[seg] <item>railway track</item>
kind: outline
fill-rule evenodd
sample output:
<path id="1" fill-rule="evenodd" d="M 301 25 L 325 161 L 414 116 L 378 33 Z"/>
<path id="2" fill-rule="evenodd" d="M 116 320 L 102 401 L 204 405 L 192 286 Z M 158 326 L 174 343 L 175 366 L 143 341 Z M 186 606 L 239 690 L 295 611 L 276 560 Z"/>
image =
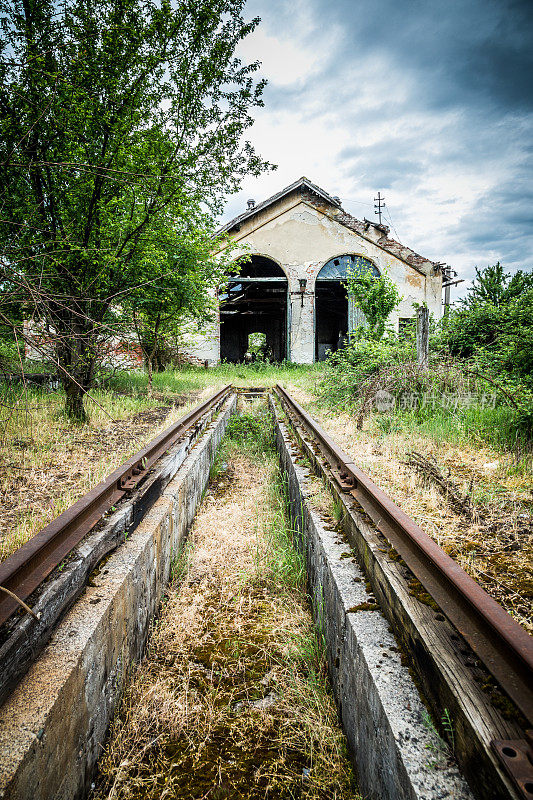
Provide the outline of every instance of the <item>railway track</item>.
<path id="1" fill-rule="evenodd" d="M 533 798 L 533 678 L 533 638 L 409 517 L 370 479 L 286 390 L 278 384 L 275 388 L 275 394 L 292 426 L 310 442 L 314 456 L 325 464 L 329 475 L 342 496 L 351 498 L 368 517 L 412 573 L 514 704 L 526 726 L 523 736 L 518 739 L 492 739 L 491 746 L 523 798 Z"/>
<path id="2" fill-rule="evenodd" d="M 173 446 L 185 432 L 191 428 L 210 410 L 226 397 L 231 388 L 229 385 L 215 393 L 181 418 L 129 459 L 67 510 L 56 518 L 0 565 L 0 586 L 12 594 L 0 593 L 0 626 L 21 606 L 15 597 L 25 601 L 101 519 L 103 515 L 141 484 L 157 460 Z"/>
<path id="3" fill-rule="evenodd" d="M 328 478 L 348 512 L 368 518 L 394 554 L 395 570 L 404 569 L 422 585 L 438 609 L 435 619 L 447 619 L 509 699 L 516 713 L 511 723 L 501 722 L 497 711 L 479 712 L 483 730 L 479 744 L 465 743 L 466 766 L 472 773 L 472 756 L 481 758 L 483 776 L 493 766 L 483 747 L 493 748 L 493 759 L 507 772 L 515 789 L 514 797 L 533 799 L 533 638 L 454 561 L 367 476 L 284 388 L 277 384 L 273 392 L 299 444 L 319 473 Z M 0 624 L 12 631 L 0 647 L 0 667 L 10 657 L 8 675 L 0 684 L 0 703 L 44 645 L 64 610 L 76 599 L 100 559 L 117 546 L 120 537 L 115 531 L 79 574 L 76 584 L 53 609 L 46 621 L 28 618 L 21 609 L 71 555 L 108 512 L 122 500 L 135 498 L 140 510 L 130 513 L 127 524 L 132 530 L 160 494 L 162 484 L 152 479 L 157 462 L 184 437 L 200 429 L 208 413 L 217 411 L 234 390 L 246 400 L 266 394 L 264 387 L 233 390 L 230 384 L 217 391 L 146 446 L 0 565 L 0 586 L 9 591 L 0 593 Z M 384 563 L 386 550 L 364 544 L 357 545 L 381 606 L 393 626 L 419 673 L 419 683 L 434 709 L 442 706 L 440 695 L 448 694 L 448 706 L 452 692 L 447 682 L 455 669 L 459 671 L 456 684 L 469 680 L 468 672 L 452 650 L 441 657 L 442 668 L 433 688 L 431 684 L 439 669 L 432 664 L 430 669 L 428 654 L 442 635 L 427 638 L 408 622 L 408 614 L 394 607 L 393 592 L 386 584 L 387 567 L 369 569 L 370 555 Z M 37 644 L 28 641 L 29 625 L 40 632 Z M 470 700 L 474 705 L 482 695 L 473 687 Z M 464 738 L 468 741 L 469 729 L 465 722 Z M 460 639 L 454 632 L 449 640 Z"/>
<path id="4" fill-rule="evenodd" d="M 211 395 L 150 442 L 0 564 L 0 695 L 1 703 L 44 646 L 60 617 L 82 591 L 91 573 L 102 559 L 132 532 L 161 493 L 168 476 L 158 477 L 154 475 L 159 460 L 185 437 L 193 435 L 201 429 L 206 416 L 218 409 L 231 392 L 230 384 Z M 69 570 L 68 560 L 87 536 L 122 501 L 129 501 L 129 508 L 124 508 L 115 525 L 110 525 L 106 536 L 95 542 L 89 553 Z M 49 579 L 56 575 L 53 590 L 49 590 Z M 31 601 L 35 609 L 44 606 L 37 613 L 25 603 Z"/>

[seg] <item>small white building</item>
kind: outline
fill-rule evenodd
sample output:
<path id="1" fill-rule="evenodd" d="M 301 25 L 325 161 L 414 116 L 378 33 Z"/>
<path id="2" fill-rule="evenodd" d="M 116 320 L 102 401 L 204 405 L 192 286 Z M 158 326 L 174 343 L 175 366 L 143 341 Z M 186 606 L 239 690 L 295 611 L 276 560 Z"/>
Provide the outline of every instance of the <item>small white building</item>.
<path id="1" fill-rule="evenodd" d="M 248 336 L 256 332 L 265 333 L 268 350 L 274 361 L 286 360 L 307 364 L 324 358 L 328 350 L 336 350 L 346 339 L 357 318 L 357 312 L 348 300 L 343 283 L 348 268 L 371 268 L 377 276 L 385 271 L 397 285 L 403 300 L 388 321 L 397 331 L 415 315 L 414 303 L 425 303 L 436 318 L 441 316 L 442 292 L 442 275 L 440 265 L 425 258 L 389 237 L 389 227 L 367 220 L 359 221 L 344 211 L 340 201 L 304 177 L 258 205 L 250 199 L 246 211 L 223 226 L 218 233 L 237 244 L 236 256 L 245 252 L 250 256 L 236 276 L 219 295 L 219 318 L 199 333 L 189 336 L 185 351 L 191 357 L 214 364 L 220 361 L 241 362 L 248 347 Z"/>

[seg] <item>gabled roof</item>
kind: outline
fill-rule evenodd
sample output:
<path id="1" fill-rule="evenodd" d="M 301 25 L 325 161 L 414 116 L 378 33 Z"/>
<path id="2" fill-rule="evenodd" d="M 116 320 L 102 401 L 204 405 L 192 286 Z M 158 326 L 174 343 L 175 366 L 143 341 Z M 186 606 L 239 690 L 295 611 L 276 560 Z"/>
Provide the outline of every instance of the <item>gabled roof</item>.
<path id="1" fill-rule="evenodd" d="M 307 202 L 314 204 L 321 200 L 326 202 L 332 209 L 327 211 L 320 209 L 332 219 L 403 261 L 424 275 L 423 266 L 431 266 L 440 269 L 440 264 L 422 256 L 406 246 L 389 237 L 389 228 L 385 225 L 379 224 L 366 219 L 362 222 L 344 211 L 339 198 L 331 196 L 324 190 L 304 176 L 269 198 L 247 210 L 227 223 L 217 231 L 217 236 L 230 231 L 239 229 L 241 223 L 257 214 L 293 192 L 300 191 Z M 368 236 L 368 231 L 371 226 L 380 235 L 376 238 Z"/>
<path id="2" fill-rule="evenodd" d="M 369 239 L 372 243 L 402 260 L 419 272 L 425 274 L 422 268 L 424 265 L 428 265 L 440 268 L 440 263 L 431 261 L 431 260 L 420 255 L 408 247 L 387 236 L 390 229 L 386 226 L 373 223 L 365 219 L 363 223 L 349 214 L 341 210 L 341 214 L 336 214 L 332 217 L 342 225 L 359 234 L 364 238 L 370 238 L 365 234 L 371 224 L 377 231 L 382 231 L 382 235 L 376 239 Z"/>
<path id="3" fill-rule="evenodd" d="M 339 199 L 331 196 L 304 176 L 269 198 L 247 210 L 242 214 L 231 220 L 217 231 L 217 235 L 227 232 L 240 225 L 244 220 L 248 219 L 291 193 L 299 189 L 303 189 L 321 198 L 336 208 L 341 209 L 341 204 Z"/>

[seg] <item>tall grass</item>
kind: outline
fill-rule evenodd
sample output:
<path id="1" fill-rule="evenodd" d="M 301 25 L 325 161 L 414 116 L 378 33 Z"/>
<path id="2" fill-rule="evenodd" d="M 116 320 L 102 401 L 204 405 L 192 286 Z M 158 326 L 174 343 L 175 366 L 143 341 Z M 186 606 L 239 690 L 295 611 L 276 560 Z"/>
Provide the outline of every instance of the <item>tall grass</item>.
<path id="1" fill-rule="evenodd" d="M 230 383 L 238 387 L 249 386 L 261 386 L 272 387 L 275 383 L 288 381 L 305 387 L 314 384 L 315 378 L 322 375 L 322 368 L 320 364 L 306 365 L 298 365 L 287 362 L 278 365 L 260 362 L 249 365 L 235 364 L 222 364 L 208 369 L 192 366 L 168 369 L 153 375 L 153 386 L 155 391 L 166 393 L 180 393 L 200 390 L 208 386 L 215 387 Z M 147 390 L 148 379 L 145 371 L 120 372 L 108 377 L 106 383 L 110 388 L 142 394 Z"/>
<path id="2" fill-rule="evenodd" d="M 478 405 L 472 406 L 454 409 L 438 408 L 428 410 L 420 409 L 405 411 L 399 409 L 390 413 L 375 413 L 370 417 L 369 429 L 384 435 L 392 433 L 414 434 L 424 436 L 435 442 L 446 441 L 460 446 L 465 445 L 481 447 L 487 445 L 501 452 L 527 448 L 526 437 L 517 430 L 515 420 L 515 410 L 506 405 L 493 407 Z"/>
<path id="3" fill-rule="evenodd" d="M 145 396 L 121 396 L 112 391 L 92 390 L 100 405 L 93 404 L 89 424 L 81 425 L 70 422 L 64 414 L 64 395 L 62 391 L 48 392 L 38 388 L 27 389 L 18 385 L 0 387 L 0 560 L 4 559 L 53 519 L 65 510 L 153 437 L 159 428 L 171 424 L 184 410 L 171 411 L 166 421 L 136 421 L 137 415 L 154 409 L 159 403 Z"/>

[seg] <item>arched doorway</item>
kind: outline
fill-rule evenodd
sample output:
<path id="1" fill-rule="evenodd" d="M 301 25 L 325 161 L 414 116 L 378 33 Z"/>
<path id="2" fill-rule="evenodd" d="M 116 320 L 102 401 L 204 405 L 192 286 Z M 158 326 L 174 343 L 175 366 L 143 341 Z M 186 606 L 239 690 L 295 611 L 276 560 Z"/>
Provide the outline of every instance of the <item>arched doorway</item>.
<path id="1" fill-rule="evenodd" d="M 220 302 L 220 357 L 222 361 L 237 363 L 244 361 L 250 334 L 263 333 L 266 337 L 265 354 L 273 361 L 281 361 L 287 357 L 287 299 L 288 283 L 286 275 L 278 264 L 265 256 L 253 255 L 229 281 L 219 296 Z"/>
<path id="2" fill-rule="evenodd" d="M 323 361 L 327 356 L 328 352 L 334 352 L 345 344 L 348 340 L 350 331 L 355 323 L 353 310 L 349 304 L 346 289 L 344 285 L 349 270 L 356 272 L 369 269 L 378 277 L 380 272 L 369 260 L 361 256 L 351 254 L 347 254 L 330 259 L 322 268 L 316 279 L 315 294 L 315 312 L 316 316 L 315 335 L 315 357 L 317 361 Z"/>

